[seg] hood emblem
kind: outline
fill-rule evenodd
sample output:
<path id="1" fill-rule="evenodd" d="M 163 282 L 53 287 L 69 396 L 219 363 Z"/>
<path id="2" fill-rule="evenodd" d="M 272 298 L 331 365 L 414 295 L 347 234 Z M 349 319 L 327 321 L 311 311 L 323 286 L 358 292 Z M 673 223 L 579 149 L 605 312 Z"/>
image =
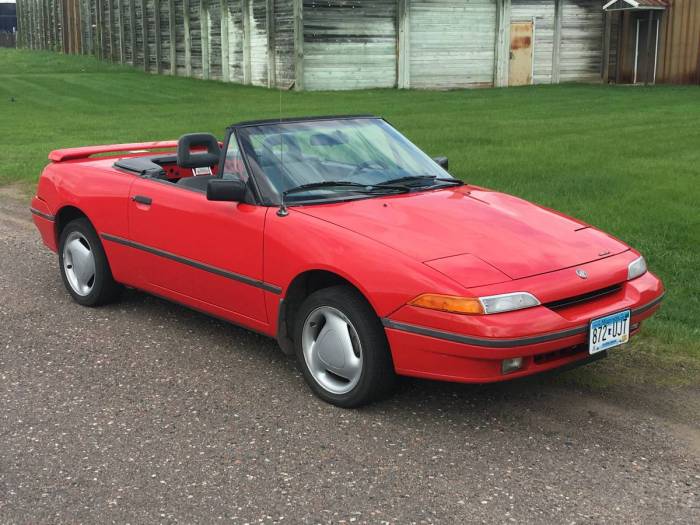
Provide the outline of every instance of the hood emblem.
<path id="1" fill-rule="evenodd" d="M 603 256 L 611 254 L 610 253 L 610 251 L 606 250 L 605 251 L 601 251 L 599 254 L 599 256 Z"/>
<path id="2" fill-rule="evenodd" d="M 576 275 L 582 279 L 586 279 L 588 278 L 588 274 L 585 270 L 581 269 L 577 269 L 576 271 Z"/>

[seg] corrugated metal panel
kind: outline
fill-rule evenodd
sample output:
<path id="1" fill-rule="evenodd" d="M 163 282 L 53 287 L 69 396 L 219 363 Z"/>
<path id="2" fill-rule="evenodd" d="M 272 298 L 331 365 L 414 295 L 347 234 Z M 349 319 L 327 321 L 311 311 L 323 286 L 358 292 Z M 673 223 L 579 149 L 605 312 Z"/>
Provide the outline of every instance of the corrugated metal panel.
<path id="1" fill-rule="evenodd" d="M 560 81 L 598 82 L 601 78 L 603 47 L 604 19 L 600 0 L 564 0 L 562 7 L 562 23 L 560 69 Z"/>
<path id="2" fill-rule="evenodd" d="M 700 0 L 670 0 L 667 12 L 663 15 L 659 49 L 660 49 L 659 60 L 657 68 L 657 82 L 685 84 L 700 84 Z"/>
<path id="3" fill-rule="evenodd" d="M 396 0 L 317 0 L 304 2 L 304 89 L 357 89 L 377 87 L 394 87 L 396 83 Z"/>
<path id="4" fill-rule="evenodd" d="M 295 76 L 294 53 L 294 35 L 293 12 L 293 4 L 291 0 L 275 0 L 274 4 L 275 26 L 274 40 L 275 50 L 276 77 L 277 85 L 282 88 L 287 88 L 293 83 Z"/>
<path id="5" fill-rule="evenodd" d="M 409 0 L 409 47 L 410 87 L 423 88 L 450 88 L 493 85 L 496 25 L 496 4 L 494 0 Z"/>
<path id="6" fill-rule="evenodd" d="M 534 59 L 534 84 L 551 83 L 552 77 L 552 61 L 554 29 L 555 0 L 512 0 L 511 21 L 522 21 L 535 19 L 533 61 Z"/>

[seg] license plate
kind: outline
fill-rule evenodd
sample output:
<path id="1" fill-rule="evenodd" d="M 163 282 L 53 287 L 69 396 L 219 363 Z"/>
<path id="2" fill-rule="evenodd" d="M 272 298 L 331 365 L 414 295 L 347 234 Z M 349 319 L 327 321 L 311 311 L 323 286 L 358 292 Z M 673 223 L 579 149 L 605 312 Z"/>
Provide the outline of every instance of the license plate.
<path id="1" fill-rule="evenodd" d="M 625 343 L 629 340 L 630 310 L 628 310 L 592 320 L 590 324 L 589 337 L 589 353 L 594 354 Z"/>

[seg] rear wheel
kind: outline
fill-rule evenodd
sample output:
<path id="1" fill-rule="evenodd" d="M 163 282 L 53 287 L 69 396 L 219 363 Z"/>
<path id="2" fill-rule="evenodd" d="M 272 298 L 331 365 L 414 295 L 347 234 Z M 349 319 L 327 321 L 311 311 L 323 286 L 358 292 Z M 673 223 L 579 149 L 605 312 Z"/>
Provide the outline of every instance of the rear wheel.
<path id="1" fill-rule="evenodd" d="M 368 303 L 358 292 L 347 286 L 336 286 L 315 291 L 301 305 L 295 324 L 295 348 L 299 365 L 307 382 L 316 395 L 328 402 L 341 407 L 357 407 L 382 397 L 393 389 L 396 379 L 387 340 L 381 323 Z"/>
<path id="2" fill-rule="evenodd" d="M 91 224 L 85 217 L 69 222 L 62 231 L 59 241 L 59 266 L 64 285 L 75 301 L 84 306 L 96 306 L 109 303 L 118 297 L 121 287 L 113 279 L 106 256 L 98 236 Z"/>

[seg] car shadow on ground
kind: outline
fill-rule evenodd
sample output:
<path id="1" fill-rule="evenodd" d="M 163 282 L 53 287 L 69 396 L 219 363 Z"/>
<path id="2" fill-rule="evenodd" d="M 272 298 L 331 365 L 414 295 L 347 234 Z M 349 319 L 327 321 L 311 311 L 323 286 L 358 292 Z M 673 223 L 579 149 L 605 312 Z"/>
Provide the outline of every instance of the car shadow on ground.
<path id="1" fill-rule="evenodd" d="M 268 337 L 192 309 L 146 293 L 134 290 L 127 290 L 119 303 L 111 308 L 139 311 L 138 317 L 172 323 L 172 329 L 181 329 L 185 326 L 193 339 L 204 335 L 206 339 L 206 351 L 227 354 L 243 351 L 248 359 L 260 359 L 259 366 L 272 367 L 276 369 L 273 373 L 294 375 L 302 385 L 303 379 L 298 371 L 294 357 L 283 355 L 274 339 Z M 379 402 L 376 406 L 400 404 L 412 405 L 416 402 L 424 403 L 428 399 L 436 405 L 453 404 L 456 400 L 468 401 L 472 406 L 492 406 L 499 403 L 512 403 L 514 399 L 524 402 L 537 402 L 549 395 L 563 392 L 562 377 L 566 374 L 577 374 L 577 368 L 569 370 L 550 371 L 534 376 L 487 384 L 473 384 L 453 383 L 407 377 L 400 378 L 398 387 L 391 399 Z M 600 366 L 600 362 L 586 366 Z"/>

